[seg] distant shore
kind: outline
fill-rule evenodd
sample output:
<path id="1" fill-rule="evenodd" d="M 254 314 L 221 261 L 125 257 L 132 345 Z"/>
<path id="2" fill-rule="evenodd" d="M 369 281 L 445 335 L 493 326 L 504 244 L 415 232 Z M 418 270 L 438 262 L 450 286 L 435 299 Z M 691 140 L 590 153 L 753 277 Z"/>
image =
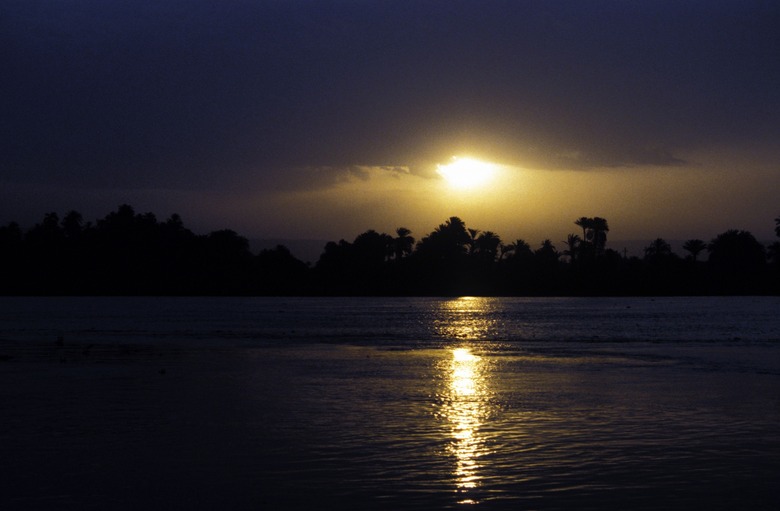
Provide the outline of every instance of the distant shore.
<path id="1" fill-rule="evenodd" d="M 408 228 L 398 227 L 393 235 L 369 229 L 350 240 L 330 241 L 321 246 L 315 261 L 312 243 L 306 261 L 299 259 L 290 248 L 281 243 L 254 252 L 250 241 L 230 228 L 199 235 L 186 228 L 178 214 L 160 222 L 153 213 L 138 213 L 126 203 L 93 224 L 85 221 L 76 210 L 61 218 L 55 213 L 46 214 L 42 222 L 25 231 L 15 222 L 0 227 L 0 295 L 49 296 L 426 296 L 589 296 L 779 295 L 780 287 L 780 241 L 764 246 L 749 231 L 730 229 L 710 240 L 692 239 L 682 242 L 683 255 L 667 241 L 658 237 L 642 248 L 642 255 L 629 254 L 628 247 L 607 244 L 608 222 L 604 217 L 582 217 L 573 221 L 571 234 L 561 243 L 546 239 L 537 244 L 522 239 L 506 242 L 495 232 L 468 227 L 461 218 L 453 216 L 419 239 Z"/>

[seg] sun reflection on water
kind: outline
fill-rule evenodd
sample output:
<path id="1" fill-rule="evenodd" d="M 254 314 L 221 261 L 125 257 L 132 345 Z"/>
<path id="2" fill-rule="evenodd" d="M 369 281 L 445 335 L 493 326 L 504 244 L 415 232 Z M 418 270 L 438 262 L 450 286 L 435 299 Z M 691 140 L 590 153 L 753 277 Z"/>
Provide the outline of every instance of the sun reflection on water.
<path id="1" fill-rule="evenodd" d="M 434 325 L 437 334 L 447 339 L 470 340 L 483 340 L 491 338 L 496 326 L 491 314 L 494 310 L 494 299 L 481 297 L 462 297 L 457 299 L 444 302 L 439 305 Z"/>
<path id="2" fill-rule="evenodd" d="M 483 462 L 482 458 L 489 452 L 482 430 L 490 415 L 489 380 L 487 361 L 473 351 L 472 346 L 460 344 L 464 341 L 486 339 L 492 328 L 486 317 L 491 305 L 481 299 L 461 299 L 446 302 L 442 308 L 438 328 L 451 339 L 456 339 L 461 342 L 458 347 L 450 349 L 451 357 L 442 367 L 447 382 L 446 395 L 443 403 L 442 416 L 447 421 L 450 438 L 448 451 L 454 458 L 453 474 L 460 504 L 478 504 L 474 493 L 480 485 Z"/>
<path id="3" fill-rule="evenodd" d="M 456 458 L 455 475 L 459 491 L 476 488 L 479 480 L 479 459 L 483 450 L 482 440 L 479 435 L 479 429 L 482 423 L 484 411 L 479 392 L 478 374 L 480 362 L 480 357 L 474 355 L 466 347 L 452 350 L 450 389 L 450 399 L 447 416 L 450 422 L 452 439 L 451 449 Z"/>

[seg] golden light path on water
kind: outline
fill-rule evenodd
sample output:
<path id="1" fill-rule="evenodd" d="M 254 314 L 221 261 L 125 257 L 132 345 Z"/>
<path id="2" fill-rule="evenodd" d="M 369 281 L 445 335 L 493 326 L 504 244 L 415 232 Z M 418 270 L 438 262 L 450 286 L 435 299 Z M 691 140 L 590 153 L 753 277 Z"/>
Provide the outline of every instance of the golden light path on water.
<path id="1" fill-rule="evenodd" d="M 479 481 L 479 458 L 482 453 L 482 441 L 479 435 L 479 430 L 482 420 L 481 405 L 478 394 L 476 377 L 479 358 L 471 353 L 467 348 L 458 348 L 453 350 L 452 371 L 450 385 L 451 399 L 448 416 L 451 426 L 453 440 L 451 447 L 456 459 L 455 475 L 459 492 L 476 488 Z M 460 503 L 476 503 L 471 499 L 463 499 Z"/>
<path id="2" fill-rule="evenodd" d="M 462 298 L 443 303 L 443 320 L 439 325 L 439 332 L 458 342 L 458 346 L 450 349 L 451 356 L 447 365 L 442 365 L 446 374 L 447 394 L 441 415 L 448 421 L 450 436 L 449 451 L 454 457 L 455 463 L 453 473 L 460 504 L 478 504 L 470 493 L 480 486 L 482 463 L 481 458 L 490 452 L 481 431 L 490 414 L 489 385 L 489 375 L 486 360 L 474 353 L 469 341 L 481 340 L 491 328 L 485 314 L 490 306 L 482 298 Z"/>

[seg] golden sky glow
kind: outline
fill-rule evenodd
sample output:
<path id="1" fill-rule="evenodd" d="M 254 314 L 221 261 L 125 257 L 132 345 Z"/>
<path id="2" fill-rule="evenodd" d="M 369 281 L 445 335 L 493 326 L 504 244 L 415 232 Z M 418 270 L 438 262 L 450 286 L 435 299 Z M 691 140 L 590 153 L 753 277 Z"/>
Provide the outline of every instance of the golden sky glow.
<path id="1" fill-rule="evenodd" d="M 581 216 L 602 216 L 610 222 L 608 247 L 620 250 L 624 247 L 611 244 L 619 240 L 686 239 L 697 237 L 706 241 L 729 228 L 747 228 L 760 238 L 772 239 L 773 219 L 778 213 L 772 196 L 780 182 L 774 168 L 754 166 L 753 174 L 758 180 L 744 180 L 732 171 L 739 161 L 733 157 L 716 160 L 695 159 L 703 163 L 690 168 L 662 167 L 603 168 L 585 171 L 535 169 L 496 161 L 491 179 L 471 188 L 460 188 L 436 173 L 444 166 L 431 164 L 427 172 L 398 172 L 382 167 L 365 167 L 358 173 L 346 173 L 329 185 L 279 193 L 247 185 L 238 199 L 209 201 L 207 197 L 181 196 L 182 203 L 174 208 L 197 221 L 200 210 L 217 219 L 212 226 L 227 225 L 250 236 L 287 237 L 290 232 L 302 239 L 349 240 L 369 229 L 390 233 L 400 226 L 408 227 L 418 240 L 451 216 L 460 216 L 470 228 L 495 231 L 507 244 L 520 237 L 535 247 L 548 237 L 560 249 L 567 234 L 580 232 L 573 222 Z M 758 207 L 763 207 L 764 224 L 756 225 L 752 219 Z M 200 205 L 199 211 L 189 211 L 187 203 Z M 141 199 L 131 201 L 143 210 L 145 203 Z M 754 204 L 752 210 L 743 208 L 746 203 Z"/>

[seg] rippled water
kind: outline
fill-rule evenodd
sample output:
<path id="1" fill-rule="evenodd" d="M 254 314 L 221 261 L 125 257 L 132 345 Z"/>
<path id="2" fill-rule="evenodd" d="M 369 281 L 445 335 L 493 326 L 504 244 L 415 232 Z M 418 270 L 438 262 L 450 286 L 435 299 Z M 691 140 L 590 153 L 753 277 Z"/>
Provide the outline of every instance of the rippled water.
<path id="1" fill-rule="evenodd" d="M 0 363 L 0 399 L 11 404 L 0 437 L 4 458 L 22 460 L 1 474 L 10 507 L 62 509 L 164 507 L 266 509 L 778 509 L 780 499 L 780 326 L 778 298 L 592 299 L 417 298 L 373 299 L 1 299 L 0 339 L 12 340 L 20 356 Z M 93 347 L 48 360 L 39 342 L 59 338 Z"/>

